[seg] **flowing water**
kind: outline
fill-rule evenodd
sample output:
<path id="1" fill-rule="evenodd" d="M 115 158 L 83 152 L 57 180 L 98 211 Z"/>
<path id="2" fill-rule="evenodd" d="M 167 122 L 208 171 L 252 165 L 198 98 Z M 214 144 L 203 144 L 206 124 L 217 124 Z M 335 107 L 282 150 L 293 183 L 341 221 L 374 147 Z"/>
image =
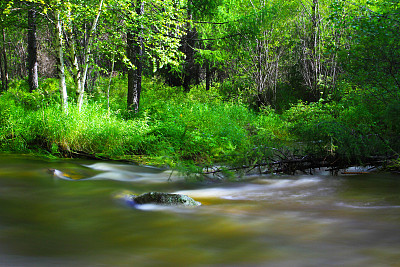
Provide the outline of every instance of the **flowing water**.
<path id="1" fill-rule="evenodd" d="M 237 182 L 215 184 L 186 182 L 167 171 L 119 163 L 78 160 L 47 160 L 18 155 L 0 155 L 0 266 L 400 266 L 400 176 L 373 174 L 331 177 L 325 174 L 310 176 L 256 176 Z M 142 209 L 134 209 L 115 199 L 115 195 L 126 190 L 138 193 L 155 191 L 183 193 L 203 203 L 200 207 L 165 208 L 152 206 Z M 51 173 L 47 169 L 59 170 Z"/>

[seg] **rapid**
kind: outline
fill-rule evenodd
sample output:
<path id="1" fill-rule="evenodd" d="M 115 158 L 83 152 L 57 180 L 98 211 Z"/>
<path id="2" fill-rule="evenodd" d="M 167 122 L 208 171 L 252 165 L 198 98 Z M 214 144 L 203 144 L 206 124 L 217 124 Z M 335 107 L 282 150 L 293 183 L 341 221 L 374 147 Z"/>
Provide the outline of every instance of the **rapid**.
<path id="1" fill-rule="evenodd" d="M 155 168 L 115 162 L 106 162 L 72 159 L 56 159 L 52 160 L 23 155 L 1 154 L 0 159 L 0 266 L 234 266 L 400 266 L 400 177 L 388 174 L 371 173 L 360 175 L 346 175 L 332 176 L 323 172 L 313 176 L 307 175 L 290 176 L 278 175 L 249 176 L 236 181 L 220 183 L 200 182 L 189 182 L 175 172 Z M 198 207 L 166 207 L 150 205 L 138 210 L 125 205 L 114 197 L 124 190 L 139 194 L 151 191 L 186 194 L 203 204 Z"/>

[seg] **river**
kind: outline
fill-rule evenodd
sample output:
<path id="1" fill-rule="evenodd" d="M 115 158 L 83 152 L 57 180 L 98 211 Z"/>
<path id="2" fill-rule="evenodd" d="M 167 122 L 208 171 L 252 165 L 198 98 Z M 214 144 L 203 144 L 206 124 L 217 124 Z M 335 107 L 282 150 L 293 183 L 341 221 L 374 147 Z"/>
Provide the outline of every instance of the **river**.
<path id="1" fill-rule="evenodd" d="M 190 182 L 167 171 L 121 163 L 63 159 L 52 160 L 20 155 L 4 155 L 0 156 L 0 266 L 319 266 L 400 266 L 400 177 L 386 174 L 341 175 L 333 177 L 323 173 L 312 176 L 253 176 L 237 182 L 221 183 Z M 141 209 L 134 209 L 115 199 L 115 195 L 126 190 L 139 193 L 154 191 L 187 194 L 204 205 L 197 207 L 165 208 L 152 206 Z M 59 170 L 68 176 L 71 180 L 56 178 L 48 172 L 49 167 Z"/>

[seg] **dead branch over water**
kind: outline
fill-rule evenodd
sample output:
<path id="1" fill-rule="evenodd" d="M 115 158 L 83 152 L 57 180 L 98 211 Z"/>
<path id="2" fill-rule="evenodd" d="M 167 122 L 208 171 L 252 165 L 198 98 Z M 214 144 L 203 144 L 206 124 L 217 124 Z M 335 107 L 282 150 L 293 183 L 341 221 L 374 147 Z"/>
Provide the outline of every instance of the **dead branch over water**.
<path id="1" fill-rule="evenodd" d="M 315 170 L 322 168 L 327 168 L 333 175 L 337 174 L 339 170 L 343 170 L 352 166 L 370 166 L 371 169 L 381 167 L 385 167 L 394 159 L 398 156 L 379 156 L 367 157 L 360 159 L 350 159 L 343 156 L 335 155 L 329 155 L 324 157 L 309 155 L 307 156 L 292 156 L 285 158 L 281 158 L 278 160 L 271 160 L 267 162 L 259 163 L 251 165 L 245 165 L 233 167 L 215 167 L 207 169 L 202 173 L 206 175 L 212 175 L 229 171 L 241 171 L 247 173 L 254 172 L 252 173 L 267 174 L 273 173 L 276 174 L 286 174 L 293 175 L 297 173 L 310 174 L 314 174 Z"/>

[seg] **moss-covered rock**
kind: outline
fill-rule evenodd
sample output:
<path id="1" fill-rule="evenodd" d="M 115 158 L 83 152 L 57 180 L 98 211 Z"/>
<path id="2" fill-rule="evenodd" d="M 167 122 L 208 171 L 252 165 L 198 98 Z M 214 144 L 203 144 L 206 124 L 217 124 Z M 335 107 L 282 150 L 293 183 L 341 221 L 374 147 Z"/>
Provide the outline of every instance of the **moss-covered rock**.
<path id="1" fill-rule="evenodd" d="M 114 198 L 122 201 L 129 206 L 133 207 L 137 207 L 138 205 L 149 204 L 154 204 L 168 206 L 198 206 L 202 204 L 196 201 L 188 196 L 179 194 L 166 193 L 160 192 L 150 192 L 139 195 L 136 195 L 129 191 L 125 191 L 114 195 Z"/>
<path id="2" fill-rule="evenodd" d="M 196 201 L 188 196 L 179 194 L 175 194 L 159 192 L 148 192 L 150 193 L 145 193 L 137 196 L 133 195 L 132 200 L 137 204 L 158 204 L 172 206 L 180 205 L 185 206 L 197 206 L 201 205 L 201 203 Z"/>

